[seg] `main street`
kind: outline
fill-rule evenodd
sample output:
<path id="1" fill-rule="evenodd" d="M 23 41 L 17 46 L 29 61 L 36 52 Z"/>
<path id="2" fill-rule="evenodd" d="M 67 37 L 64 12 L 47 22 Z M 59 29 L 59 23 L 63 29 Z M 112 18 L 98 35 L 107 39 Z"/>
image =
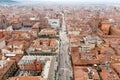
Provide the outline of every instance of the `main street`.
<path id="1" fill-rule="evenodd" d="M 60 43 L 60 47 L 59 60 L 58 76 L 58 79 L 61 80 L 72 80 L 73 77 L 72 70 L 73 72 L 70 58 L 69 51 L 69 42 L 66 31 L 66 26 L 64 14 L 62 14 L 63 18 L 62 25 L 60 33 L 60 41 L 61 39 Z"/>

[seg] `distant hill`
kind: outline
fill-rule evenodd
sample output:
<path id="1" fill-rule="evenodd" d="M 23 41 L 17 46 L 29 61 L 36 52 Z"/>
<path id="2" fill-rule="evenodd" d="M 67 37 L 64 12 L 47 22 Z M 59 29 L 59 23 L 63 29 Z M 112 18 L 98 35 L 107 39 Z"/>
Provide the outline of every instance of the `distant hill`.
<path id="1" fill-rule="evenodd" d="M 11 0 L 0 0 L 0 3 L 13 3 L 17 1 Z"/>

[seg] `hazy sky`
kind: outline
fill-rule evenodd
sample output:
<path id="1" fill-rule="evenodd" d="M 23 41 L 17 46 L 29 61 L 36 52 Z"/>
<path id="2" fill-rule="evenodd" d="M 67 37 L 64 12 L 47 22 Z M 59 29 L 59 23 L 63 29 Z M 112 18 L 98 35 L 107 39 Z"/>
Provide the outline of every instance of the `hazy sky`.
<path id="1" fill-rule="evenodd" d="M 120 0 L 41 0 L 44 1 L 51 1 L 55 2 L 59 1 L 64 2 L 70 1 L 79 2 L 120 2 Z M 15 0 L 18 1 L 42 1 L 40 0 Z"/>

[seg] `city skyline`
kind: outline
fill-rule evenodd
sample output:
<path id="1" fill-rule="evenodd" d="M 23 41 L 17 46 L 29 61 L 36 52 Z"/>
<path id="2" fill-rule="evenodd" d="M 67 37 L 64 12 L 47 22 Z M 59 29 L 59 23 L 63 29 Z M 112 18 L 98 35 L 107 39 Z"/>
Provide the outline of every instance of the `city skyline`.
<path id="1" fill-rule="evenodd" d="M 111 2 L 115 3 L 120 2 L 119 0 L 83 0 L 85 1 L 81 0 L 66 0 L 68 1 L 64 0 L 14 0 L 16 1 L 20 1 L 20 2 L 24 1 L 28 2 L 26 1 L 35 2 L 44 1 L 57 2 L 69 2 L 67 1 L 72 2 L 86 2 L 99 3 L 107 3 Z"/>
<path id="2" fill-rule="evenodd" d="M 105 0 L 107 1 L 101 0 L 0 0 L 0 80 L 120 80 L 120 22 L 120 0 Z"/>

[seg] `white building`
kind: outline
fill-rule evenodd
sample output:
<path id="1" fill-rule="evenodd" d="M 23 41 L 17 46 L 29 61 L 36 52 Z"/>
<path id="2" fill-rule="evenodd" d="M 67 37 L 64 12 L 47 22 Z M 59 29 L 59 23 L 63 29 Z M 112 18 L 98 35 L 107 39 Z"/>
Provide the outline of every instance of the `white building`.
<path id="1" fill-rule="evenodd" d="M 60 26 L 60 20 L 58 19 L 48 19 L 48 22 L 51 26 L 51 28 L 59 28 Z"/>

